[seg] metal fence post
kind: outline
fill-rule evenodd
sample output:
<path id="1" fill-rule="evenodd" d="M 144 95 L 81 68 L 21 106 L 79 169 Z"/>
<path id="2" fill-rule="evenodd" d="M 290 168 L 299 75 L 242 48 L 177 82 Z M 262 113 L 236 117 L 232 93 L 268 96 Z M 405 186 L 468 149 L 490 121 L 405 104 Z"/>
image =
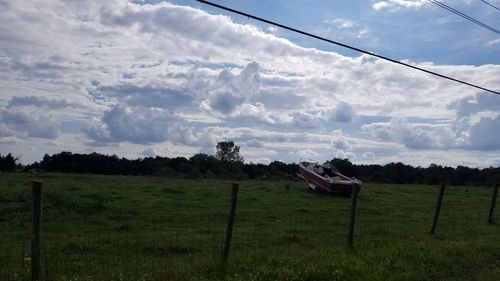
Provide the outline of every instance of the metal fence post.
<path id="1" fill-rule="evenodd" d="M 491 203 L 488 218 L 488 223 L 493 223 L 493 215 L 496 203 L 496 201 L 498 190 L 498 183 L 495 183 L 492 194 Z"/>
<path id="2" fill-rule="evenodd" d="M 31 255 L 31 281 L 41 281 L 41 236 L 42 214 L 42 196 L 43 182 L 39 181 L 33 181 L 32 184 L 32 232 Z"/>
<path id="3" fill-rule="evenodd" d="M 433 221 L 430 234 L 434 234 L 436 229 L 436 228 L 439 217 L 443 198 L 446 185 L 445 181 L 442 181 L 440 185 L 440 188 L 436 205 L 435 210 Z"/>
<path id="4" fill-rule="evenodd" d="M 230 205 L 228 221 L 226 229 L 226 234 L 224 243 L 223 256 L 223 260 L 224 264 L 227 264 L 229 254 L 230 246 L 232 235 L 235 216 L 237 201 L 239 185 L 235 183 L 232 184 L 231 195 L 231 203 Z"/>
<path id="5" fill-rule="evenodd" d="M 359 185 L 354 183 L 352 191 L 352 200 L 351 204 L 350 215 L 348 233 L 348 237 L 347 241 L 350 246 L 353 246 L 353 241 L 355 225 L 355 221 L 357 204 L 358 195 L 359 189 Z"/>

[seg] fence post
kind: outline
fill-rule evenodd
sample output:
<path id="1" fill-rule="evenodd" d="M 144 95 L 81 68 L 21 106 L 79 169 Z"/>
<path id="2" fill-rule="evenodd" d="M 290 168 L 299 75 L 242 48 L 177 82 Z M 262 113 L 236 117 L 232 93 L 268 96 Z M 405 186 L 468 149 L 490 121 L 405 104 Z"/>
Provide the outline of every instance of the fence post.
<path id="1" fill-rule="evenodd" d="M 442 181 L 440 185 L 440 188 L 436 205 L 435 210 L 433 221 L 430 234 L 434 234 L 436 229 L 436 228 L 439 217 L 443 198 L 446 185 L 446 181 Z"/>
<path id="2" fill-rule="evenodd" d="M 351 209 L 350 210 L 350 216 L 348 232 L 348 237 L 347 241 L 350 246 L 353 246 L 354 229 L 355 225 L 355 220 L 357 204 L 358 195 L 359 189 L 359 185 L 354 183 L 353 187 L 352 192 L 351 198 L 352 197 Z"/>
<path id="3" fill-rule="evenodd" d="M 224 265 L 226 265 L 228 260 L 229 253 L 231 240 L 232 236 L 236 208 L 237 200 L 239 185 L 235 183 L 232 183 L 231 196 L 231 203 L 230 205 L 228 221 L 226 229 L 226 234 L 224 244 L 223 255 L 223 259 Z"/>
<path id="4" fill-rule="evenodd" d="M 41 281 L 41 235 L 42 213 L 42 197 L 43 181 L 33 181 L 32 184 L 32 232 L 31 255 L 31 281 Z"/>
<path id="5" fill-rule="evenodd" d="M 488 218 L 488 223 L 493 223 L 493 215 L 496 203 L 497 194 L 498 190 L 498 182 L 496 182 L 493 189 L 492 195 L 490 208 Z"/>

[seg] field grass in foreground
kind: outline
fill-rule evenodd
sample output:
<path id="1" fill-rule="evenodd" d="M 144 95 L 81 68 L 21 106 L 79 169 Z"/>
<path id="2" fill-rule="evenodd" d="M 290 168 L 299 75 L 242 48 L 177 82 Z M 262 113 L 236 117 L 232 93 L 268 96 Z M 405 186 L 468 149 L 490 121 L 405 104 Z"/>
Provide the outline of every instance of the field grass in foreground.
<path id="1" fill-rule="evenodd" d="M 229 263 L 225 271 L 221 267 L 220 260 L 229 203 L 230 182 L 218 180 L 180 180 L 154 177 L 102 176 L 90 175 L 42 174 L 35 177 L 44 181 L 43 275 L 46 280 L 500 280 L 500 228 L 498 224 L 485 224 L 492 189 L 476 187 L 449 187 L 446 192 L 436 236 L 429 235 L 438 188 L 431 186 L 365 184 L 360 192 L 354 249 L 345 246 L 350 199 L 316 194 L 307 191 L 303 182 L 241 181 L 235 227 Z M 29 280 L 31 174 L 0 174 L 0 280 Z"/>

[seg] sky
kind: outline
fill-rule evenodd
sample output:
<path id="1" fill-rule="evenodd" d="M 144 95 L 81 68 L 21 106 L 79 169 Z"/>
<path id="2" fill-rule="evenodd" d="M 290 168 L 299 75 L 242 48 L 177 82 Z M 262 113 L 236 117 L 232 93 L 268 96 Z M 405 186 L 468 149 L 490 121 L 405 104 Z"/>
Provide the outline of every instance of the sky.
<path id="1" fill-rule="evenodd" d="M 67 151 L 78 153 L 98 152 L 132 159 L 158 156 L 189 157 L 196 153 L 213 154 L 218 141 L 231 140 L 241 147 L 240 151 L 246 163 L 295 162 L 307 159 L 323 161 L 336 157 L 348 159 L 357 164 L 382 164 L 394 162 L 425 166 L 435 165 L 484 167 L 500 165 L 500 96 L 439 78 L 220 10 L 195 1 L 16 1 L 0 0 L 0 155 L 11 153 L 26 164 L 41 160 L 44 155 Z M 218 3 L 401 61 L 500 92 L 500 36 L 426 1 L 419 0 L 311 1 L 213 0 Z M 500 12 L 478 0 L 451 0 L 443 3 L 500 30 Z M 494 5 L 500 6 L 500 0 L 489 0 Z"/>

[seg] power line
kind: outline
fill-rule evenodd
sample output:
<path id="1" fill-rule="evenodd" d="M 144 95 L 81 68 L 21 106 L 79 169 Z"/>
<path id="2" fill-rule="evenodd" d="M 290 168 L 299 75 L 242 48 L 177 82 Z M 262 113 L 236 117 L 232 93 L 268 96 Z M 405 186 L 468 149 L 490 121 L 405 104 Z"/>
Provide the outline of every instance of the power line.
<path id="1" fill-rule="evenodd" d="M 482 2 L 490 6 L 499 11 L 500 11 L 500 8 L 497 7 L 489 2 L 484 0 L 479 0 Z"/>
<path id="2" fill-rule="evenodd" d="M 358 48 L 322 37 L 291 27 L 278 23 L 262 18 L 243 12 L 230 8 L 217 4 L 204 0 L 196 0 L 196 1 L 221 9 L 250 18 L 272 25 L 313 38 L 333 44 L 349 49 L 385 60 L 390 62 L 408 67 L 417 70 L 442 78 L 466 85 L 471 87 L 489 92 L 495 94 L 500 95 L 500 92 L 457 79 L 441 74 L 399 61 Z"/>
<path id="3" fill-rule="evenodd" d="M 500 31 L 490 26 L 471 17 L 447 5 L 437 0 L 427 0 L 430 2 L 436 5 L 453 13 L 474 23 L 480 26 L 500 35 Z"/>

